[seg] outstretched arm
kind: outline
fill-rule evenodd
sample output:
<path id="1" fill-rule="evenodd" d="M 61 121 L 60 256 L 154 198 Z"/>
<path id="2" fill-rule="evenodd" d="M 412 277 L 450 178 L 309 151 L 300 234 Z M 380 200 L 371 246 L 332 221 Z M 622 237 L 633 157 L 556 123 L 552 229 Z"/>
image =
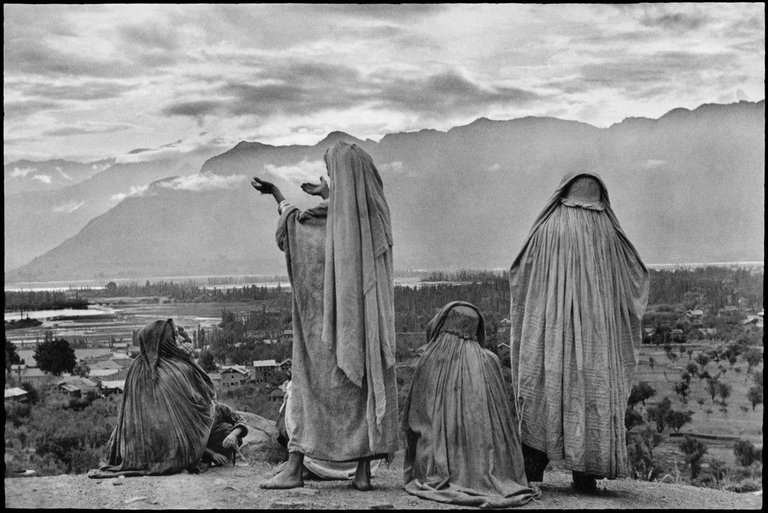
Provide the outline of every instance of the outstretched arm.
<path id="1" fill-rule="evenodd" d="M 270 182 L 265 181 L 258 178 L 259 177 L 255 177 L 251 183 L 254 188 L 262 194 L 269 194 L 273 196 L 278 204 L 279 205 L 285 198 L 277 186 Z"/>

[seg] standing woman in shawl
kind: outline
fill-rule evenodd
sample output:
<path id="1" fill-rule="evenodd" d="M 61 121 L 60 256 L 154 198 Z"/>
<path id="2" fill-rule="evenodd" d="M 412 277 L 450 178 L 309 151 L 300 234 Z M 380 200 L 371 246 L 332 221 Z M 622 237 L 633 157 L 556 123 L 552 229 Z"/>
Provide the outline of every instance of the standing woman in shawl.
<path id="1" fill-rule="evenodd" d="M 398 449 L 397 403 L 391 225 L 389 209 L 383 194 L 383 184 L 371 157 L 357 145 L 339 141 L 326 152 L 325 160 L 330 180 L 327 205 L 303 213 L 285 202 L 281 193 L 273 184 L 256 179 L 252 184 L 258 191 L 275 196 L 281 214 L 277 234 L 278 245 L 285 252 L 293 298 L 293 343 L 291 416 L 297 427 L 288 443 L 289 459 L 286 468 L 261 486 L 265 488 L 290 488 L 303 486 L 302 472 L 304 455 L 322 461 L 356 461 L 357 467 L 352 485 L 359 490 L 370 490 L 370 461 L 386 457 Z M 325 184 L 304 184 L 302 188 L 311 194 L 322 195 Z"/>
<path id="2" fill-rule="evenodd" d="M 476 306 L 464 302 L 453 302 L 444 306 L 427 325 L 428 345 L 416 366 L 404 407 L 402 423 L 407 442 L 404 464 L 405 491 L 422 498 L 464 506 L 497 507 L 520 506 L 540 496 L 540 492 L 528 487 L 517 429 L 516 415 L 510 410 L 499 358 L 486 348 L 484 318 Z"/>
<path id="3" fill-rule="evenodd" d="M 155 321 L 144 327 L 139 334 L 140 354 L 130 365 L 125 383 L 125 389 L 117 424 L 113 431 L 107 446 L 108 460 L 105 466 L 89 472 L 89 477 L 97 478 L 114 477 L 118 475 L 133 476 L 169 474 L 195 467 L 204 453 L 214 419 L 215 407 L 215 389 L 209 377 L 197 364 L 189 353 L 176 343 L 177 330 L 172 319 Z"/>
<path id="4" fill-rule="evenodd" d="M 511 367 L 521 421 L 520 433 L 529 481 L 541 481 L 548 460 L 564 460 L 565 466 L 573 472 L 574 487 L 582 491 L 595 491 L 596 479 L 626 477 L 628 465 L 624 418 L 641 338 L 641 318 L 647 303 L 649 286 L 648 272 L 635 249 L 622 230 L 611 208 L 606 187 L 598 175 L 591 173 L 567 174 L 535 222 L 526 242 L 510 269 L 511 305 Z"/>

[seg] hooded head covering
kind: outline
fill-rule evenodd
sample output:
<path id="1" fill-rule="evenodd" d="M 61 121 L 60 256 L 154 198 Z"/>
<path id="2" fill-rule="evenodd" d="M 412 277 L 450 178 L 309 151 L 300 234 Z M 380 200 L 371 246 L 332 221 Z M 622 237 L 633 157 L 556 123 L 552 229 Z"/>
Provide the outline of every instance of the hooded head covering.
<path id="1" fill-rule="evenodd" d="M 467 339 L 476 340 L 481 346 L 485 347 L 485 332 L 484 317 L 478 308 L 474 305 L 470 303 L 462 301 L 455 301 L 445 305 L 427 325 L 426 330 L 427 339 L 431 341 L 444 332 L 450 332 L 462 338 Z"/>

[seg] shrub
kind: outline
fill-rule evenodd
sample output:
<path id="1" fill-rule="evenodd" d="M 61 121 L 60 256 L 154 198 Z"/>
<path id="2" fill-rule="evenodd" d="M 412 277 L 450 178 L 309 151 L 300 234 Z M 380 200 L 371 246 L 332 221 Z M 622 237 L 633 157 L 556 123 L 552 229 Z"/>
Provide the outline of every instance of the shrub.
<path id="1" fill-rule="evenodd" d="M 30 415 L 31 411 L 31 405 L 27 403 L 12 403 L 5 405 L 5 410 L 6 420 L 12 422 L 15 427 L 18 427 L 22 425 Z"/>
<path id="2" fill-rule="evenodd" d="M 740 439 L 735 443 L 733 452 L 739 465 L 746 467 L 750 466 L 753 462 L 758 460 L 761 455 L 752 443 L 746 440 Z"/>

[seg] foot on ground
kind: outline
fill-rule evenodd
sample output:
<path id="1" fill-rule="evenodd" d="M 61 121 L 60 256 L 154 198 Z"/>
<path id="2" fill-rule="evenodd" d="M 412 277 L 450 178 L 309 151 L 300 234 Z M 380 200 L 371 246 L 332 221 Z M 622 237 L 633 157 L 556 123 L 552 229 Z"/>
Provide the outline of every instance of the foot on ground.
<path id="1" fill-rule="evenodd" d="M 268 480 L 260 484 L 260 488 L 267 489 L 288 489 L 292 488 L 303 487 L 304 483 L 300 473 L 298 477 L 285 470 L 283 470 Z"/>

